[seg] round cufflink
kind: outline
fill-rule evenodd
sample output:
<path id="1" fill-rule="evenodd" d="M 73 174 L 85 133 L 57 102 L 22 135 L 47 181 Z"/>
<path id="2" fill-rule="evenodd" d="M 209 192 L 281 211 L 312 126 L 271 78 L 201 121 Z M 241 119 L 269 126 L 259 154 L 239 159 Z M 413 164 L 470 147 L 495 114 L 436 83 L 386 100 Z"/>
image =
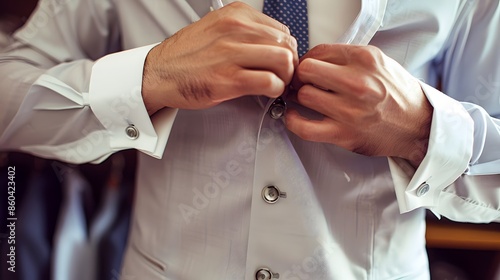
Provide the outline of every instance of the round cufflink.
<path id="1" fill-rule="evenodd" d="M 139 136 L 139 130 L 133 125 L 129 125 L 125 130 L 126 134 L 129 138 L 134 140 L 138 138 Z"/>

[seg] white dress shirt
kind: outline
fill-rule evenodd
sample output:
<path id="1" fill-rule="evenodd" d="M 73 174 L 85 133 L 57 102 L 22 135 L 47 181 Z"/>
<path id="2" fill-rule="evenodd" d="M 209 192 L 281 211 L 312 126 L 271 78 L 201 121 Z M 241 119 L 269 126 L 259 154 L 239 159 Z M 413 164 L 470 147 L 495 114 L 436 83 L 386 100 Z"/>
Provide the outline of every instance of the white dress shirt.
<path id="1" fill-rule="evenodd" d="M 0 148 L 26 151 L 41 156 L 72 162 L 100 162 L 115 151 L 132 148 L 140 151 L 134 217 L 122 277 L 126 279 L 254 279 L 259 268 L 266 268 L 284 279 L 428 279 L 425 243 L 425 208 L 458 221 L 481 222 L 500 221 L 500 127 L 499 80 L 500 9 L 497 1 L 363 0 L 355 21 L 339 36 L 315 33 L 314 21 L 310 22 L 311 38 L 326 37 L 318 41 L 376 45 L 420 79 L 423 90 L 434 108 L 428 153 L 416 171 L 401 160 L 361 156 L 332 145 L 304 141 L 287 131 L 281 121 L 270 118 L 268 112 L 272 99 L 265 105 L 250 97 L 243 97 L 206 110 L 192 111 L 164 109 L 149 119 L 141 97 L 142 67 L 148 51 L 158 42 L 207 13 L 211 1 L 94 1 L 44 1 L 27 25 L 15 35 L 18 42 L 0 57 L 0 80 L 2 92 Z M 283 196 L 274 203 L 265 202 L 277 191 L 270 186 L 276 186 Z M 311 8 L 320 7 L 319 1 L 308 1 Z M 439 80 L 446 95 L 435 89 Z"/>

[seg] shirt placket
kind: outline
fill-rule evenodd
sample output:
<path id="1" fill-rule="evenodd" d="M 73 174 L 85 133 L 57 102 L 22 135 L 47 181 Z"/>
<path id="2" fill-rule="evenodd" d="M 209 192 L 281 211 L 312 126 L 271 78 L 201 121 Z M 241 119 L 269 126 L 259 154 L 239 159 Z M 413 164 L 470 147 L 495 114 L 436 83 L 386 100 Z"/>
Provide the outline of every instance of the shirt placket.
<path id="1" fill-rule="evenodd" d="M 260 279 L 324 279 L 337 273 L 328 270 L 336 265 L 328 262 L 328 258 L 324 256 L 325 252 L 321 250 L 324 244 L 334 244 L 329 233 L 328 226 L 321 209 L 306 171 L 288 138 L 282 118 L 286 108 L 280 99 L 272 99 L 267 101 L 262 118 L 256 145 L 255 170 L 252 196 L 245 280 Z M 340 40 L 345 43 L 356 44 L 367 44 L 381 25 L 387 0 L 369 1 L 363 0 L 360 15 L 346 33 Z M 263 98 L 259 98 L 259 102 L 263 105 Z"/>
<path id="2" fill-rule="evenodd" d="M 320 246 L 320 240 L 327 238 L 327 224 L 322 218 L 321 209 L 317 200 L 307 173 L 287 136 L 283 121 L 275 116 L 277 100 L 269 100 L 262 118 L 256 149 L 255 170 L 253 188 L 248 242 L 246 279 L 284 279 L 294 277 L 304 278 L 298 274 L 308 273 L 315 276 L 315 271 L 306 271 L 299 269 L 306 258 L 315 258 L 315 249 Z"/>

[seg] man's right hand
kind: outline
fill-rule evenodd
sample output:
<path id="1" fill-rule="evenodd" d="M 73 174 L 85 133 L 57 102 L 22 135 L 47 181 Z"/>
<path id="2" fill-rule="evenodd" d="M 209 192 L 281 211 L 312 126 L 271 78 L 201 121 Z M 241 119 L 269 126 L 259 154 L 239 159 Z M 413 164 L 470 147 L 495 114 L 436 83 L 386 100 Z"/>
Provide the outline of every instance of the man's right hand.
<path id="1" fill-rule="evenodd" d="M 151 115 L 163 107 L 186 109 L 200 109 L 212 107 L 222 102 L 246 95 L 264 95 L 270 97 L 279 97 L 291 81 L 294 71 L 294 66 L 298 65 L 297 43 L 286 26 L 243 3 L 235 2 L 218 10 L 211 12 L 198 21 L 184 28 L 152 49 L 145 60 L 142 90 L 143 98 L 149 114 Z"/>

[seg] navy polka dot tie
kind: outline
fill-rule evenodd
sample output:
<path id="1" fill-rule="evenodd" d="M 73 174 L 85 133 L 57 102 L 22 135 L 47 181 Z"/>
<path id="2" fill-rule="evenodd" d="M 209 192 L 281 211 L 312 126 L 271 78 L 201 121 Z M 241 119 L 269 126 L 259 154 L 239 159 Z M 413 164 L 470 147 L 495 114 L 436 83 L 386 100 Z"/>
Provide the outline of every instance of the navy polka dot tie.
<path id="1" fill-rule="evenodd" d="M 303 55 L 307 52 L 309 43 L 307 13 L 307 0 L 265 0 L 264 5 L 263 12 L 269 16 L 288 26 L 293 36 L 297 39 L 298 45 L 298 51 L 299 57 Z"/>

